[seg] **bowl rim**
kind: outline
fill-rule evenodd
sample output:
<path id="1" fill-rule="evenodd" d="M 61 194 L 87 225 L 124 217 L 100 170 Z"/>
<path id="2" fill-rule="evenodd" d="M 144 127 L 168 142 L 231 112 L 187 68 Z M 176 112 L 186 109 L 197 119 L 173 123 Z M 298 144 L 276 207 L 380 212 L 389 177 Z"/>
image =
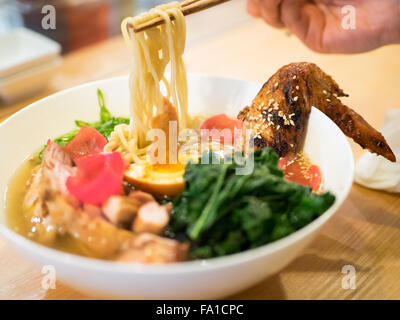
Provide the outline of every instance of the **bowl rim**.
<path id="1" fill-rule="evenodd" d="M 165 274 L 197 272 L 206 270 L 217 269 L 232 265 L 240 264 L 274 253 L 291 245 L 322 227 L 333 215 L 339 208 L 347 197 L 351 189 L 354 177 L 354 157 L 349 143 L 345 136 L 335 123 L 319 110 L 313 107 L 313 112 L 317 112 L 331 122 L 340 135 L 345 141 L 345 151 L 350 159 L 350 174 L 347 178 L 344 184 L 344 189 L 341 198 L 336 197 L 335 201 L 331 207 L 317 218 L 305 226 L 289 235 L 270 243 L 268 243 L 259 247 L 232 254 L 226 256 L 165 264 L 145 264 L 136 262 L 126 263 L 85 257 L 44 246 L 29 239 L 15 232 L 8 227 L 6 223 L 0 223 L 0 235 L 12 246 L 22 248 L 42 257 L 51 257 L 52 260 L 61 262 L 66 265 L 93 270 L 105 272 L 116 272 L 126 274 L 134 273 L 151 274 Z M 57 92 L 41 99 L 21 109 L 0 124 L 0 128 L 17 117 L 47 100 L 52 99 L 59 96 L 66 95 L 76 90 L 103 84 L 111 81 L 121 81 L 129 76 L 121 76 L 92 81 Z M 224 81 L 232 80 L 256 84 L 261 86 L 261 83 L 238 78 L 206 74 L 192 73 L 188 73 L 188 78 L 211 78 Z M 0 209 L 5 213 L 5 205 Z M 5 190 L 7 193 L 7 186 Z"/>

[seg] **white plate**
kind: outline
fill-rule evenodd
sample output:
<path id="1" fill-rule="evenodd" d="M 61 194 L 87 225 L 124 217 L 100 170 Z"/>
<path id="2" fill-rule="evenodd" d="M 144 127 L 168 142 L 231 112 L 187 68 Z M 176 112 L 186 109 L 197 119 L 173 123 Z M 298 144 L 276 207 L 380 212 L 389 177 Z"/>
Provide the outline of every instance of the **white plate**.
<path id="1" fill-rule="evenodd" d="M 40 34 L 25 28 L 18 28 L 20 29 L 15 29 L 8 33 L 0 36 L 0 80 L 4 78 L 43 63 L 55 59 L 60 54 L 61 46 L 56 42 Z"/>
<path id="2" fill-rule="evenodd" d="M 2 147 L 2 163 L 0 170 L 0 234 L 24 256 L 39 266 L 54 265 L 58 279 L 80 291 L 97 296 L 109 297 L 153 299 L 208 299 L 224 297 L 244 289 L 277 272 L 299 255 L 318 233 L 323 225 L 332 217 L 347 196 L 353 180 L 353 156 L 348 142 L 343 134 L 333 122 L 318 110 L 313 109 L 310 118 L 305 150 L 314 162 L 320 166 L 325 180 L 326 189 L 335 194 L 336 200 L 332 207 L 316 220 L 298 231 L 282 239 L 255 249 L 224 257 L 200 261 L 194 261 L 163 265 L 124 264 L 81 257 L 48 248 L 35 243 L 11 231 L 6 225 L 4 206 L 6 188 L 10 178 L 22 161 L 39 148 L 50 137 L 55 137 L 73 128 L 74 119 L 93 121 L 98 119 L 98 108 L 96 91 L 99 87 L 104 93 L 106 104 L 114 115 L 128 115 L 129 96 L 127 76 L 94 82 L 60 92 L 37 102 L 17 113 L 0 125 L 0 143 Z M 249 104 L 260 88 L 260 84 L 234 79 L 192 74 L 189 78 L 190 105 L 192 112 L 208 112 L 213 114 L 223 112 L 236 115 L 242 107 Z"/>

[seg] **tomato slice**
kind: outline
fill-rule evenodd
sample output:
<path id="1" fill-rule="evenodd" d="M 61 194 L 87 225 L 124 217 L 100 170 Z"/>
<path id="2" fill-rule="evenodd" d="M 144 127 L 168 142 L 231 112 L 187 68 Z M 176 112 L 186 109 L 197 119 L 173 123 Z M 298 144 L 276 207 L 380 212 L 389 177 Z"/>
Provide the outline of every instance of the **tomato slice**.
<path id="1" fill-rule="evenodd" d="M 309 170 L 311 176 L 311 180 L 310 185 L 312 189 L 314 192 L 319 191 L 321 190 L 323 182 L 321 170 L 320 170 L 319 166 L 315 165 L 312 165 Z"/>
<path id="2" fill-rule="evenodd" d="M 75 163 L 81 157 L 98 153 L 102 152 L 107 142 L 106 138 L 99 132 L 93 128 L 87 126 L 83 126 L 78 133 L 64 148 L 64 149 L 73 159 Z"/>
<path id="3" fill-rule="evenodd" d="M 209 119 L 205 120 L 201 126 L 201 129 L 206 129 L 211 130 L 215 129 L 221 131 L 225 129 L 226 129 L 230 130 L 232 137 L 232 142 L 235 137 L 236 139 L 235 132 L 234 128 L 241 129 L 242 129 L 243 125 L 243 121 L 238 119 L 234 119 L 229 117 L 225 114 L 220 114 L 209 118 Z M 224 141 L 225 136 L 221 133 L 221 135 L 217 136 L 221 141 Z M 217 138 L 211 133 L 213 132 L 210 132 L 209 137 L 210 139 Z"/>
<path id="4" fill-rule="evenodd" d="M 278 168 L 284 172 L 284 178 L 298 184 L 311 187 L 314 192 L 320 191 L 322 187 L 322 174 L 320 168 L 316 165 L 312 165 L 308 167 L 305 167 L 299 163 L 298 159 L 290 162 L 285 158 L 281 158 L 278 163 Z"/>
<path id="5" fill-rule="evenodd" d="M 122 191 L 122 185 L 125 168 L 124 160 L 119 152 L 114 152 L 112 153 L 101 153 L 77 158 L 76 163 L 77 171 L 75 175 L 68 178 L 66 184 L 68 191 L 78 199 L 84 203 L 96 205 L 100 205 L 107 200 L 110 196 L 120 194 Z"/>
<path id="6" fill-rule="evenodd" d="M 285 158 L 280 158 L 278 164 L 278 168 L 282 170 L 282 171 L 286 171 L 285 170 L 288 164 L 288 160 Z"/>

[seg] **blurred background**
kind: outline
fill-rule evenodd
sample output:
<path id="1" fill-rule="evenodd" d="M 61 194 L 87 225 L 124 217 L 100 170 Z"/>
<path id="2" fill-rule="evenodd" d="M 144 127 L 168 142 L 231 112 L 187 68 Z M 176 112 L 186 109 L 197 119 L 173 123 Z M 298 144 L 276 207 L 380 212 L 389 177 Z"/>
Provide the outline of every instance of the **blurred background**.
<path id="1" fill-rule="evenodd" d="M 48 37 L 58 42 L 62 47 L 62 53 L 67 53 L 111 37 L 120 33 L 120 23 L 124 17 L 134 15 L 140 12 L 145 11 L 165 1 L 155 0 L 57 0 L 53 1 L 33 0 L 0 0 L 0 35 L 8 32 L 12 29 L 24 26 Z M 49 4 L 54 5 L 57 14 L 56 17 L 57 28 L 45 30 L 42 28 L 41 23 L 43 16 L 42 7 Z"/>
<path id="2" fill-rule="evenodd" d="M 0 36 L 5 34 L 16 28 L 25 27 L 35 31 L 58 42 L 62 48 L 62 53 L 65 54 L 84 47 L 120 34 L 120 24 L 123 19 L 128 16 L 133 16 L 137 14 L 148 10 L 157 5 L 170 2 L 170 0 L 51 0 L 0 0 Z M 56 13 L 56 29 L 43 29 L 41 23 L 43 17 L 42 8 L 49 4 L 55 7 Z M 249 17 L 242 15 L 239 17 L 227 13 L 224 17 L 224 25 L 226 29 L 234 25 L 239 24 Z M 237 0 L 232 4 L 224 7 L 232 12 L 239 6 L 244 8 L 245 0 Z M 197 23 L 204 24 L 206 16 L 202 15 Z M 213 23 L 211 18 L 207 16 L 207 23 Z M 200 33 L 196 36 L 205 36 Z M 214 28 L 208 28 L 209 31 Z"/>
<path id="3" fill-rule="evenodd" d="M 122 41 L 120 26 L 122 20 L 128 16 L 133 16 L 172 0 L 0 0 L 0 106 L 14 104 L 16 107 L 7 108 L 13 111 L 42 96 L 82 82 L 115 75 L 116 69 L 127 72 L 129 64 L 128 53 Z M 225 4 L 187 18 L 187 49 L 236 28 L 251 19 L 245 12 L 245 0 L 233 0 Z M 49 4 L 54 12 L 54 27 L 44 27 L 43 22 L 49 23 Z M 83 57 L 97 46 L 97 53 L 94 60 Z M 75 57 L 81 57 L 84 63 L 72 63 Z M 107 54 L 110 59 L 104 58 L 100 68 L 101 53 Z M 0 119 L 4 112 L 8 115 L 12 112 L 0 108 Z M 70 69 L 69 62 L 74 68 Z M 122 65 L 117 63 L 118 58 Z"/>

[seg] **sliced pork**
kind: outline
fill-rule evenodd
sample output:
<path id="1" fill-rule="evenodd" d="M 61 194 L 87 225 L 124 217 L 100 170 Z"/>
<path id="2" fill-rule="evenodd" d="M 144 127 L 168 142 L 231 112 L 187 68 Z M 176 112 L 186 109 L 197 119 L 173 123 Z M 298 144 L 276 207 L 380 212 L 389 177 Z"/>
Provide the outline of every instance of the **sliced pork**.
<path id="1" fill-rule="evenodd" d="M 160 235 L 162 234 L 166 226 L 168 225 L 170 217 L 170 207 L 166 205 L 160 205 L 156 201 L 152 202 L 148 202 L 140 207 L 132 225 L 132 230 L 136 233 L 150 233 Z"/>
<path id="2" fill-rule="evenodd" d="M 169 263 L 182 261 L 186 259 L 188 251 L 188 245 L 174 240 L 161 237 L 151 234 L 143 233 L 136 236 L 132 242 L 131 247 L 119 256 L 116 260 L 123 262 L 159 263 Z"/>
<path id="3" fill-rule="evenodd" d="M 54 225 L 61 234 L 67 234 L 80 241 L 97 257 L 104 258 L 110 258 L 128 249 L 134 236 L 131 232 L 118 228 L 101 218 L 95 217 L 79 208 L 72 205 L 61 195 L 53 194 L 47 202 L 50 222 Z"/>
<path id="4" fill-rule="evenodd" d="M 131 224 L 139 209 L 142 204 L 142 202 L 137 199 L 131 197 L 125 196 L 112 196 L 103 204 L 102 209 L 105 215 L 109 221 L 117 226 L 122 227 L 126 226 Z"/>
<path id="5" fill-rule="evenodd" d="M 136 190 L 131 192 L 130 191 L 129 196 L 130 198 L 138 200 L 141 204 L 146 204 L 144 203 L 152 202 L 156 201 L 153 196 L 149 193 L 148 193 L 141 191 Z"/>
<path id="6" fill-rule="evenodd" d="M 61 194 L 71 202 L 76 204 L 76 200 L 70 196 L 66 188 L 66 179 L 76 171 L 72 165 L 72 159 L 58 144 L 49 141 L 45 149 L 42 154 L 42 163 L 34 170 L 35 172 L 28 184 L 27 192 L 24 199 L 23 206 L 26 210 L 26 214 L 29 215 L 32 233 L 32 237 L 40 243 L 48 244 L 55 240 L 57 232 L 56 227 L 48 220 L 48 213 L 47 200 L 52 193 L 56 193 Z"/>

